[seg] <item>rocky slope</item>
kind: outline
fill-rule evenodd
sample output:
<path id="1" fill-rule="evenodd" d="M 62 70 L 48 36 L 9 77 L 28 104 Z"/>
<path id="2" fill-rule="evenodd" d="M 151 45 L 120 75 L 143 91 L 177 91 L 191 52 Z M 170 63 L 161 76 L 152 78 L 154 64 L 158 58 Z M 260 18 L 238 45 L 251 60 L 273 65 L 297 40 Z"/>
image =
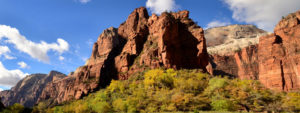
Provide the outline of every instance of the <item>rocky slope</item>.
<path id="1" fill-rule="evenodd" d="M 189 17 L 189 11 L 182 11 L 175 13 L 164 13 L 159 16 L 155 15 L 149 16 L 146 9 L 142 7 L 136 9 L 129 15 L 128 19 L 117 28 L 110 28 L 104 31 L 99 37 L 96 43 L 94 44 L 92 54 L 90 58 L 84 66 L 80 67 L 73 73 L 72 73 L 67 77 L 61 80 L 53 82 L 47 85 L 45 89 L 42 93 L 38 101 L 46 101 L 51 104 L 55 104 L 74 99 L 79 99 L 91 92 L 93 92 L 109 84 L 112 79 L 116 79 L 123 80 L 128 78 L 136 73 L 142 72 L 148 69 L 161 67 L 166 68 L 183 69 L 201 69 L 205 72 L 209 70 L 205 69 L 209 62 L 209 57 L 206 48 L 206 42 L 203 29 L 194 23 Z"/>
<path id="2" fill-rule="evenodd" d="M 7 106 L 13 105 L 15 103 L 19 103 L 27 107 L 32 107 L 37 101 L 37 100 L 42 92 L 47 83 L 64 78 L 66 76 L 60 72 L 52 71 L 47 75 L 48 74 L 34 74 L 27 76 L 16 84 L 17 85 L 10 89 L 12 90 L 7 90 L 0 92 L 0 98 L 1 98 L 4 105 Z"/>

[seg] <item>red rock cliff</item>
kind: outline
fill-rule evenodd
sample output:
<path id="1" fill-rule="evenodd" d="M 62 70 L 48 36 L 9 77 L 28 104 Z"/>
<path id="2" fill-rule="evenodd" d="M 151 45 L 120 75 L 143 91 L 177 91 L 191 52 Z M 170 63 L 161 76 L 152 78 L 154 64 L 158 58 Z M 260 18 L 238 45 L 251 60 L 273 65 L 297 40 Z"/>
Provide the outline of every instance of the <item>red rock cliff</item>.
<path id="1" fill-rule="evenodd" d="M 288 91 L 300 88 L 300 74 L 299 76 L 300 70 L 300 45 L 299 47 L 300 41 L 300 11 L 289 15 L 282 19 L 274 29 L 274 33 L 267 36 L 261 37 L 258 50 L 259 74 L 259 79 L 263 84 L 269 88 Z"/>
<path id="2" fill-rule="evenodd" d="M 257 45 L 252 45 L 248 47 L 246 47 L 244 48 L 239 51 L 237 51 L 233 53 L 225 55 L 212 55 L 210 56 L 211 60 L 211 63 L 214 69 L 213 74 L 216 75 L 226 75 L 232 77 L 237 77 L 241 79 L 255 79 L 255 81 L 258 77 L 258 67 L 257 54 L 258 48 L 257 50 Z"/>
<path id="3" fill-rule="evenodd" d="M 74 99 L 79 99 L 91 92 L 93 92 L 109 84 L 112 79 L 127 79 L 135 73 L 144 71 L 144 70 L 158 67 L 180 69 L 182 68 L 189 69 L 199 68 L 206 72 L 206 67 L 208 64 L 208 54 L 206 48 L 206 41 L 205 41 L 203 29 L 194 23 L 189 17 L 189 11 L 181 11 L 177 13 L 163 13 L 161 16 L 153 15 L 149 18 L 146 8 L 142 7 L 134 10 L 125 22 L 120 25 L 118 29 L 110 28 L 104 31 L 99 37 L 96 43 L 94 44 L 92 54 L 90 58 L 84 66 L 78 68 L 75 72 L 70 74 L 67 78 L 48 84 L 48 85 L 43 92 L 39 100 L 40 101 L 50 100 L 51 104 L 55 104 Z"/>
<path id="4" fill-rule="evenodd" d="M 258 80 L 267 87 L 271 89 L 287 91 L 296 90 L 300 89 L 300 50 L 300 11 L 287 16 L 278 23 L 273 32 L 275 33 L 260 37 L 258 45 L 253 45 L 227 55 L 211 55 L 211 62 L 214 69 L 214 75 L 230 75 L 244 79 L 253 79 Z"/>

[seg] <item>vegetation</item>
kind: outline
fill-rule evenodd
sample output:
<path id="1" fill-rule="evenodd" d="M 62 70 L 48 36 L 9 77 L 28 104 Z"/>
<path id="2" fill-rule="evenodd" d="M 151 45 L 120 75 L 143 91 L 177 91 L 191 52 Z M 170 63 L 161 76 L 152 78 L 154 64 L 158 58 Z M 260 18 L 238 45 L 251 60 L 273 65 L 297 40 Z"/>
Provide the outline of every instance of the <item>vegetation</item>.
<path id="1" fill-rule="evenodd" d="M 13 105 L 6 108 L 2 111 L 0 112 L 3 113 L 30 113 L 31 111 L 31 109 L 27 108 L 26 108 L 20 104 L 17 103 Z"/>
<path id="2" fill-rule="evenodd" d="M 41 103 L 33 108 L 32 112 L 35 113 L 101 113 L 114 112 L 203 112 L 214 113 L 210 111 L 225 112 L 263 112 L 267 111 L 274 112 L 281 112 L 285 111 L 290 112 L 300 112 L 300 92 L 294 92 L 284 93 L 274 92 L 263 87 L 258 81 L 250 80 L 231 79 L 224 77 L 213 77 L 207 74 L 203 74 L 200 70 L 180 70 L 176 71 L 172 69 L 165 70 L 161 69 L 153 69 L 155 70 L 150 70 L 142 74 L 133 76 L 129 80 L 121 81 L 113 80 L 108 87 L 81 99 L 66 103 L 62 105 L 51 108 L 47 108 L 46 103 Z M 17 112 L 25 109 L 18 104 L 17 104 L 7 108 L 4 112 L 12 111 Z"/>

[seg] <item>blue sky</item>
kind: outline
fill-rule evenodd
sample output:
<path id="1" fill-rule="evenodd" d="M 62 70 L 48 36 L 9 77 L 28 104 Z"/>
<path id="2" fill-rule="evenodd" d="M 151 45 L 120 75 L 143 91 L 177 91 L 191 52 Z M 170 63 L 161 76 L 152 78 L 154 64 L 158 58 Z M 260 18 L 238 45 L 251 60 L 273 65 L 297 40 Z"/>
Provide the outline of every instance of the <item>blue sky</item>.
<path id="1" fill-rule="evenodd" d="M 0 89 L 8 89 L 27 74 L 40 73 L 47 73 L 52 70 L 56 70 L 67 74 L 85 63 L 85 60 L 90 57 L 92 49 L 92 45 L 103 30 L 112 26 L 117 27 L 126 20 L 127 16 L 136 8 L 143 6 L 149 8 L 149 14 L 154 13 L 159 13 L 159 9 L 171 11 L 186 10 L 190 10 L 190 17 L 202 27 L 206 28 L 231 24 L 254 24 L 263 29 L 271 31 L 281 17 L 289 13 L 299 10 L 299 0 L 246 0 L 242 1 L 238 0 L 0 0 Z"/>

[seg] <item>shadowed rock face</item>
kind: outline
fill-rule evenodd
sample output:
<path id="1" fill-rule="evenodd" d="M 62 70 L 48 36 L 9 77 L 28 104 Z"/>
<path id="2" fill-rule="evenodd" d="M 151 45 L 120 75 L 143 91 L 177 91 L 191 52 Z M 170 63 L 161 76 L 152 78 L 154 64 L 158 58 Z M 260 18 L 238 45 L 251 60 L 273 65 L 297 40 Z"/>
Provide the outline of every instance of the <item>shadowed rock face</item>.
<path id="1" fill-rule="evenodd" d="M 5 110 L 5 107 L 3 103 L 1 101 L 1 97 L 0 99 L 0 113 L 4 108 Z"/>
<path id="2" fill-rule="evenodd" d="M 114 28 L 110 28 L 104 31 L 99 37 L 96 43 L 94 44 L 92 54 L 90 58 L 84 66 L 80 67 L 73 73 L 72 73 L 67 77 L 61 80 L 53 82 L 47 85 L 40 98 L 39 101 L 43 101 L 47 100 L 52 102 L 49 103 L 55 104 L 74 99 L 79 99 L 83 96 L 109 84 L 112 79 L 118 79 L 123 80 L 127 79 L 134 74 L 148 69 L 161 67 L 179 69 L 183 68 L 188 69 L 200 68 L 205 72 L 207 71 L 206 67 L 208 64 L 208 57 L 203 29 L 196 25 L 189 17 L 189 11 L 183 11 L 175 13 L 164 13 L 159 16 L 155 15 L 149 16 L 146 9 L 142 7 L 136 9 L 131 13 L 126 21 L 120 25 L 118 29 Z"/>
<path id="3" fill-rule="evenodd" d="M 7 106 L 13 105 L 15 103 L 19 103 L 25 106 L 26 107 L 32 107 L 37 101 L 45 86 L 50 82 L 52 82 L 63 78 L 66 77 L 65 75 L 59 72 L 53 71 L 51 71 L 48 75 L 46 74 L 35 74 L 27 76 L 16 84 L 17 85 L 10 89 L 12 90 L 8 90 L 0 92 L 0 96 L 4 105 Z"/>
<path id="4" fill-rule="evenodd" d="M 232 77 L 237 77 L 243 79 L 258 79 L 258 61 L 257 54 L 258 48 L 257 50 L 257 45 L 252 45 L 247 47 L 246 47 L 239 51 L 237 51 L 233 54 L 223 55 L 216 55 L 218 54 L 212 55 L 210 57 L 211 59 L 211 63 L 214 70 L 213 73 L 215 75 L 228 75 Z"/>

